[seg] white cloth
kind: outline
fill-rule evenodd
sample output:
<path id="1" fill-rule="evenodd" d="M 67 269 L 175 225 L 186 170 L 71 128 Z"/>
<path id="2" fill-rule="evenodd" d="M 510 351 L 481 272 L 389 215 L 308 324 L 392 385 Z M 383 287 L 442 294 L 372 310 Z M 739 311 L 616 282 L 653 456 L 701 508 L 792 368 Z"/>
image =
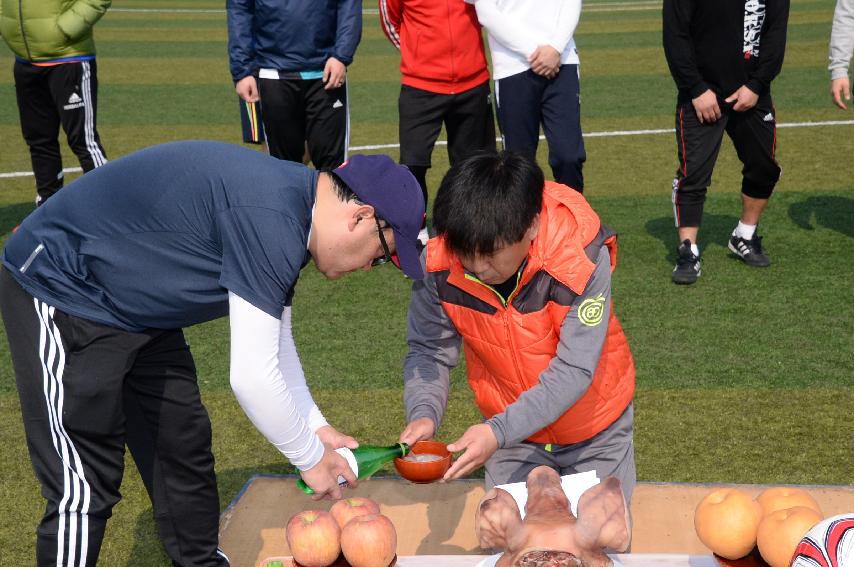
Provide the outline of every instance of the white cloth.
<path id="1" fill-rule="evenodd" d="M 561 476 L 561 485 L 570 503 L 571 512 L 577 517 L 577 508 L 581 495 L 587 490 L 595 485 L 599 484 L 600 480 L 595 471 L 588 471 L 586 472 Z M 525 482 L 517 482 L 508 484 L 498 485 L 494 488 L 500 488 L 508 492 L 514 498 L 520 511 L 522 519 L 526 516 L 525 507 L 527 500 L 527 488 Z"/>
<path id="2" fill-rule="evenodd" d="M 493 67 L 493 77 L 496 81 L 525 71 L 530 68 L 527 58 L 541 45 L 549 45 L 561 54 L 561 64 L 578 64 L 579 60 L 573 36 L 579 21 L 582 4 L 581 0 L 465 0 L 475 6 L 479 21 L 483 27 L 487 29 Z"/>
<path id="3" fill-rule="evenodd" d="M 229 292 L 231 349 L 230 384 L 239 403 L 256 428 L 300 470 L 306 470 L 315 466 L 323 456 L 324 446 L 316 434 L 316 430 L 328 424 L 313 400 L 306 383 L 292 335 L 290 307 L 285 307 L 280 320 L 273 317 L 233 293 Z"/>

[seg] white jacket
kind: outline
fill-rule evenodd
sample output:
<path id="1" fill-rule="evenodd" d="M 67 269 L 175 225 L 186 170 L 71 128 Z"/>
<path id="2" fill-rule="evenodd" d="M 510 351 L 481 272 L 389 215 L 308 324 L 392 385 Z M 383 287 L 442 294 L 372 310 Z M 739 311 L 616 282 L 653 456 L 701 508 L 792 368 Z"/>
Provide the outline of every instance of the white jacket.
<path id="1" fill-rule="evenodd" d="M 561 64 L 578 64 L 579 60 L 573 36 L 580 17 L 582 2 L 578 0 L 465 0 L 475 6 L 479 21 L 483 27 L 487 29 L 493 68 L 493 78 L 497 80 L 526 71 L 530 68 L 527 58 L 541 45 L 550 45 L 561 54 Z"/>

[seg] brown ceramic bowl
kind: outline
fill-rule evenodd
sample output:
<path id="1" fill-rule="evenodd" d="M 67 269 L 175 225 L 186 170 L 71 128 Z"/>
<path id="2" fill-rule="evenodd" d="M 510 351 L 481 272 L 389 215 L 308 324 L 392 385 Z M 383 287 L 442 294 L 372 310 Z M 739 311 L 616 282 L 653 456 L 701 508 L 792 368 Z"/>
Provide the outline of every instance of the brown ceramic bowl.
<path id="1" fill-rule="evenodd" d="M 432 454 L 443 457 L 439 460 L 424 462 L 407 461 L 403 458 L 396 458 L 393 463 L 397 471 L 403 478 L 415 483 L 429 483 L 441 479 L 450 466 L 451 462 L 451 455 L 445 443 L 434 441 L 418 441 L 411 449 L 411 454 Z"/>

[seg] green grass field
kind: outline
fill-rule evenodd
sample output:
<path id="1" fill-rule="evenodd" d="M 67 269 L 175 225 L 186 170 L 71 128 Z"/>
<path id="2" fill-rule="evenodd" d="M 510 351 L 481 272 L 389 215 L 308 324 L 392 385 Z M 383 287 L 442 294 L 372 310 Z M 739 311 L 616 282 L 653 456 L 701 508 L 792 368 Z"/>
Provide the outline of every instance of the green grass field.
<path id="1" fill-rule="evenodd" d="M 841 484 L 854 483 L 854 445 L 851 423 L 854 408 L 854 124 L 780 128 L 777 154 L 785 172 L 764 218 L 762 233 L 774 265 L 765 271 L 748 268 L 728 255 L 724 244 L 739 215 L 740 166 L 727 140 L 716 170 L 700 238 L 704 254 L 703 278 L 693 287 L 676 287 L 669 282 L 676 242 L 670 200 L 676 146 L 673 134 L 587 137 L 586 194 L 605 222 L 620 232 L 620 264 L 614 278 L 615 308 L 630 340 L 637 367 L 636 438 L 638 477 L 646 481 Z M 118 0 L 97 28 L 99 79 L 99 130 L 110 158 L 167 140 L 197 138 L 241 142 L 237 106 L 228 71 L 224 3 L 210 0 Z M 401 366 L 406 347 L 404 330 L 409 284 L 394 268 L 382 268 L 329 283 L 308 267 L 298 287 L 294 310 L 296 338 L 314 396 L 332 423 L 365 442 L 392 443 L 405 423 L 401 397 Z M 660 9 L 654 2 L 587 2 L 577 36 L 582 62 L 583 126 L 586 133 L 672 128 L 675 91 L 660 45 Z M 245 419 L 228 387 L 227 322 L 218 321 L 189 329 L 188 337 L 196 358 L 203 395 L 212 418 L 222 506 L 226 506 L 253 473 L 291 473 L 291 468 Z M 854 114 L 833 108 L 828 95 L 827 48 L 834 0 L 793 0 L 786 63 L 773 88 L 780 123 L 853 120 Z M 43 506 L 28 460 L 5 337 L 0 339 L 0 511 L 0 565 L 32 565 L 34 530 Z M 398 56 L 380 31 L 377 14 L 365 14 L 363 39 L 350 73 L 352 146 L 397 143 Z M 101 565 L 155 566 L 169 564 L 157 541 L 149 502 L 131 462 L 101 555 Z M 28 153 L 20 135 L 9 51 L 0 45 L 0 173 L 31 170 Z M 0 178 L 0 244 L 33 206 L 33 177 Z M 440 439 L 451 440 L 479 419 L 460 368 Z M 444 147 L 437 147 L 429 180 L 434 188 L 448 167 Z M 133 12 L 138 8 L 208 10 L 212 12 Z M 79 165 L 66 149 L 66 168 Z M 539 162 L 548 163 L 544 147 Z"/>

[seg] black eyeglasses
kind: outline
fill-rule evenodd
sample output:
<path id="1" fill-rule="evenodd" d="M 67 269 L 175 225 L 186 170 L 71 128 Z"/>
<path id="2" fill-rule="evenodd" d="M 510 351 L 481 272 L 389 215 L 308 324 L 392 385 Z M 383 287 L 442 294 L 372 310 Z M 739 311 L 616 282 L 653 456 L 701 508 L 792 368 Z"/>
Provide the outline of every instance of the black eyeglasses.
<path id="1" fill-rule="evenodd" d="M 388 226 L 384 227 L 381 225 L 378 218 L 374 217 L 377 227 L 379 237 L 383 251 L 383 255 L 374 259 L 371 264 L 372 267 L 378 266 L 391 261 L 395 266 L 399 268 L 399 260 L 397 254 L 392 254 L 385 239 L 383 231 L 385 228 L 389 228 Z"/>

